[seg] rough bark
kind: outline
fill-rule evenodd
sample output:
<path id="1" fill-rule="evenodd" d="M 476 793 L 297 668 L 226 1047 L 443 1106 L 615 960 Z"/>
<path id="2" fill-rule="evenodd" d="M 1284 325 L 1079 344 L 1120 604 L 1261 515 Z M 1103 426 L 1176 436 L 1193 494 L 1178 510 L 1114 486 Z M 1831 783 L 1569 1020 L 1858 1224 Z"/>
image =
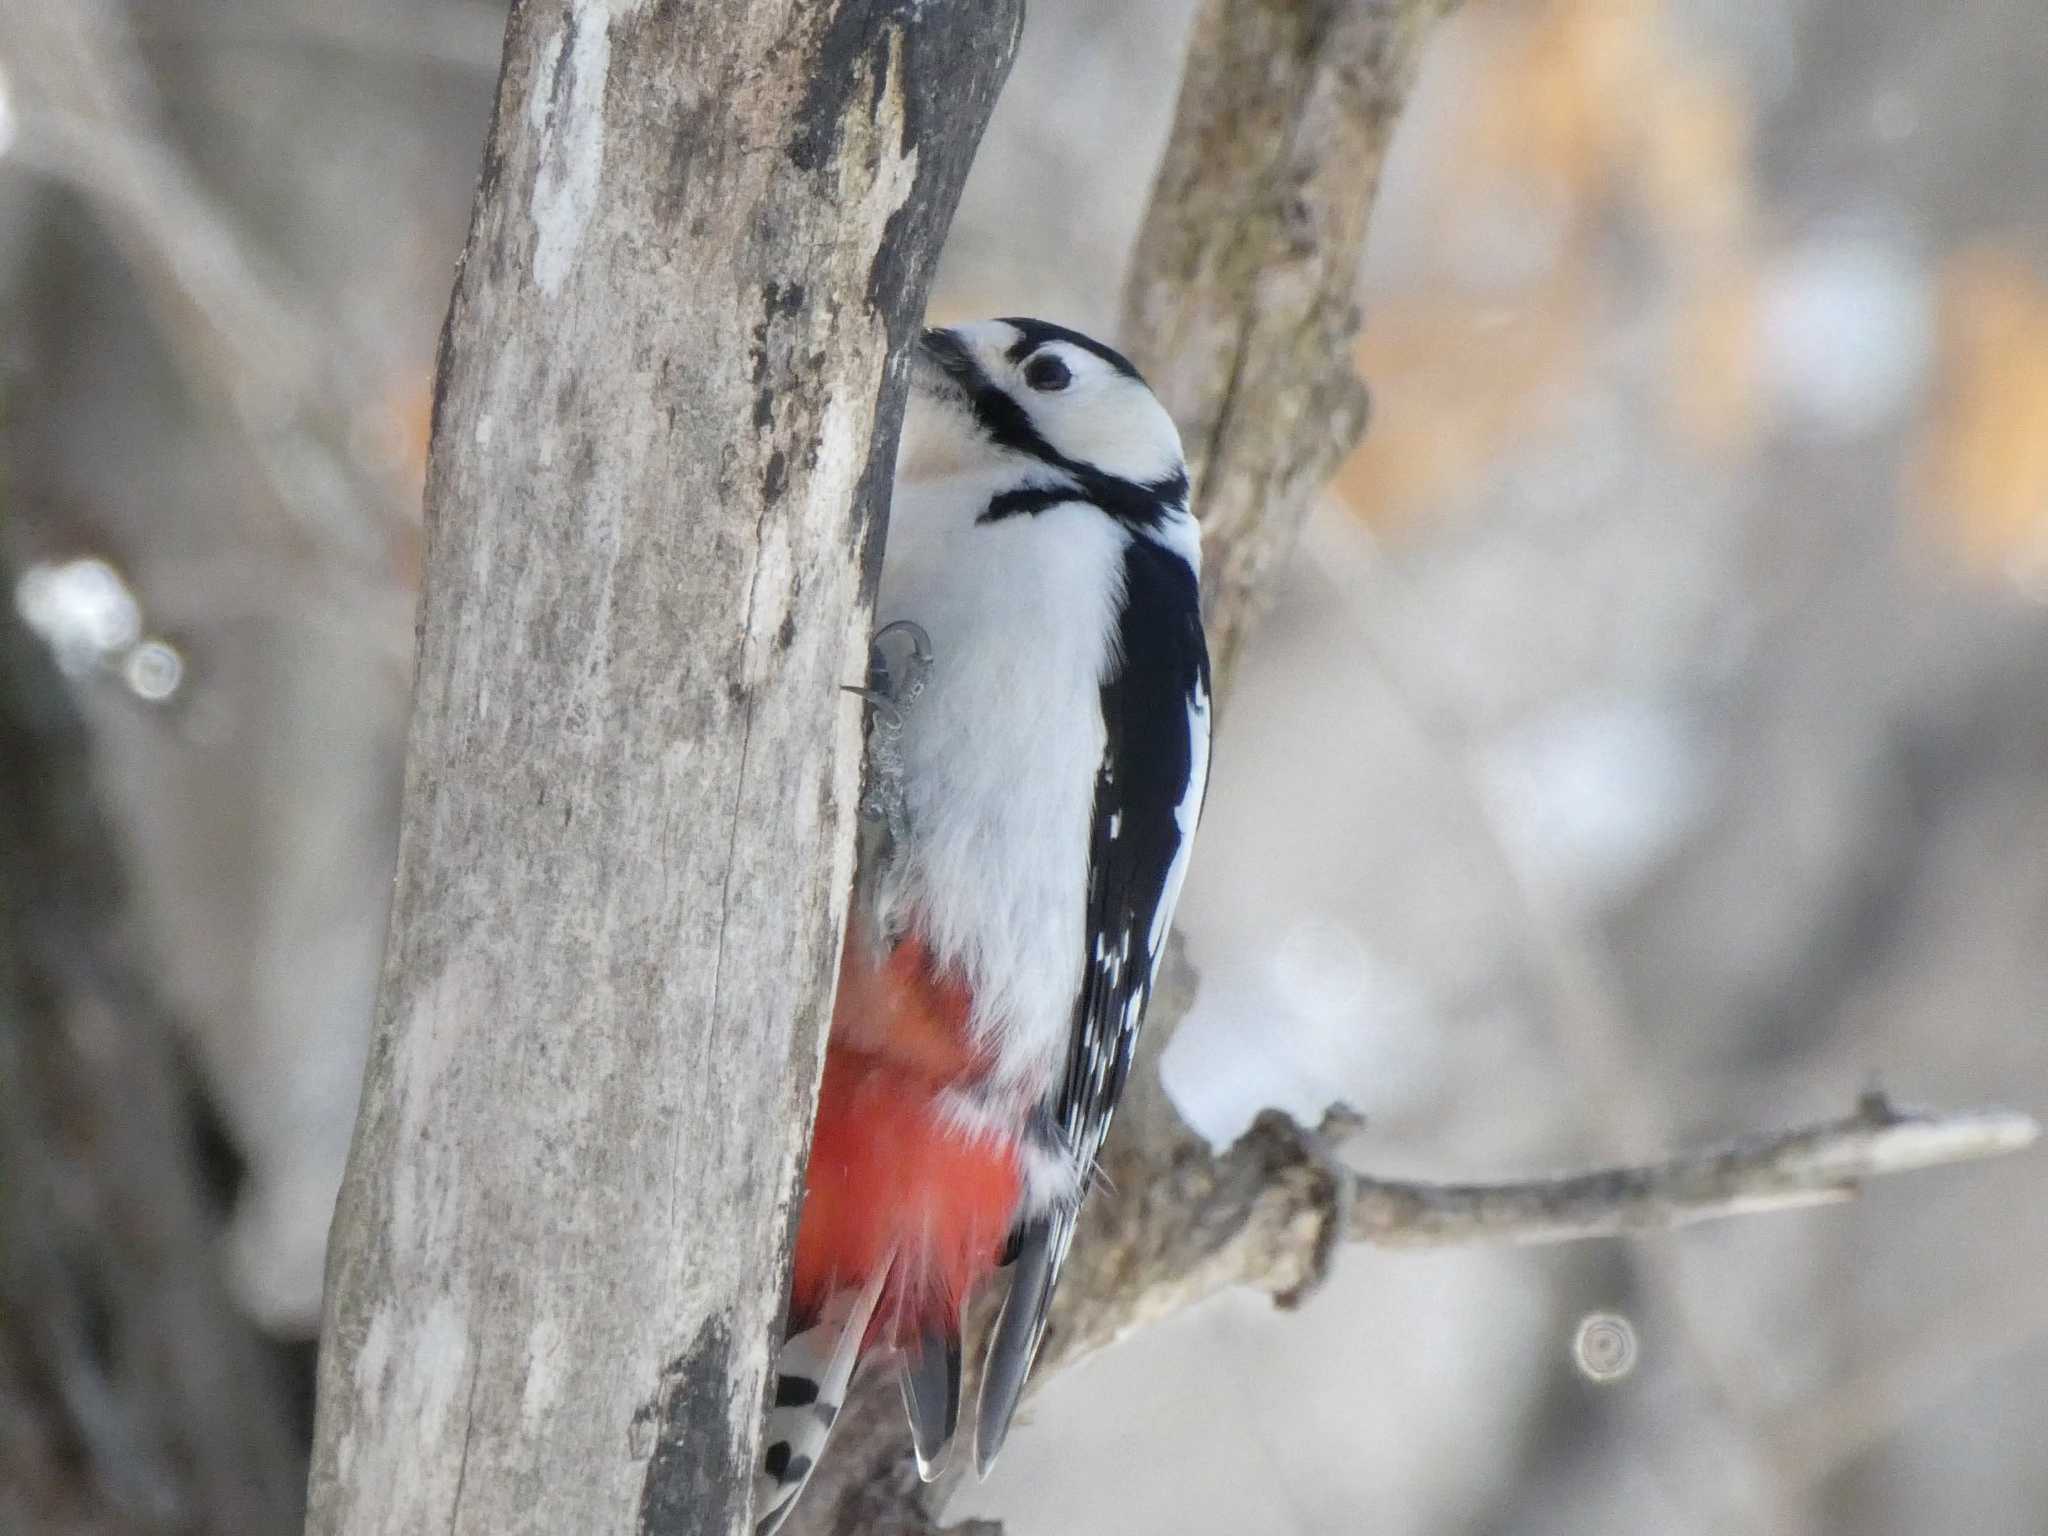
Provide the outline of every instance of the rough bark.
<path id="1" fill-rule="evenodd" d="M 758 1425 L 850 871 L 859 738 L 857 706 L 836 688 L 863 675 L 876 527 L 900 415 L 902 346 L 915 331 L 936 250 L 1016 40 L 1018 6 L 527 0 L 513 7 L 482 177 L 442 347 L 427 495 L 428 547 L 393 918 L 361 1115 L 332 1243 L 308 1529 L 325 1532 L 743 1532 Z"/>
<path id="2" fill-rule="evenodd" d="M 54 1533 L 243 1533 L 278 1536 L 298 1528 L 300 1468 L 288 1397 L 269 1349 L 232 1304 L 213 1247 L 219 1223 L 204 1201 L 190 1106 L 179 1096 L 173 1033 L 124 938 L 126 905 L 114 840 L 97 804 L 85 726 L 46 652 L 9 611 L 0 611 L 0 1107 L 0 1529 Z M 0 589 L 14 587 L 0 563 Z"/>

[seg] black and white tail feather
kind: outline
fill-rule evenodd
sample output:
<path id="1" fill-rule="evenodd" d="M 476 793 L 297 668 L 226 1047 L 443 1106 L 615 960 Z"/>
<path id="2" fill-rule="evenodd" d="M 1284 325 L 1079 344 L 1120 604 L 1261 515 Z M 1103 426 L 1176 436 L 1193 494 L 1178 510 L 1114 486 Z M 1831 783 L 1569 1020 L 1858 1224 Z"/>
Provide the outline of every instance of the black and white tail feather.
<path id="1" fill-rule="evenodd" d="M 775 1395 L 765 1423 L 763 1462 L 756 1479 L 756 1536 L 772 1536 L 787 1516 L 817 1464 L 852 1383 L 864 1341 L 889 1274 L 886 1264 L 863 1286 L 835 1291 L 812 1321 L 786 1337 L 777 1355 Z"/>

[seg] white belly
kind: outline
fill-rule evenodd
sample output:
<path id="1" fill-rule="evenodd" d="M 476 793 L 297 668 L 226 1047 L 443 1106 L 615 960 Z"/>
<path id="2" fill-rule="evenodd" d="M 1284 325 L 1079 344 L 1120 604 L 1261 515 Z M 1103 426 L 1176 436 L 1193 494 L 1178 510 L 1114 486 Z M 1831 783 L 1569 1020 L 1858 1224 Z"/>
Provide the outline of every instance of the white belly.
<path id="1" fill-rule="evenodd" d="M 935 657 L 928 683 L 904 727 L 903 754 L 909 838 L 881 885 L 884 929 L 916 926 L 941 961 L 965 977 L 974 999 L 970 1028 L 998 1063 L 996 1087 L 1035 1099 L 1063 1064 L 1084 955 L 1086 891 L 1095 779 L 1105 743 L 1098 688 L 1108 665 L 1127 533 L 1095 508 L 1072 503 L 975 527 L 991 487 L 959 480 L 897 487 L 877 609 L 878 624 L 909 618 L 927 630 Z"/>

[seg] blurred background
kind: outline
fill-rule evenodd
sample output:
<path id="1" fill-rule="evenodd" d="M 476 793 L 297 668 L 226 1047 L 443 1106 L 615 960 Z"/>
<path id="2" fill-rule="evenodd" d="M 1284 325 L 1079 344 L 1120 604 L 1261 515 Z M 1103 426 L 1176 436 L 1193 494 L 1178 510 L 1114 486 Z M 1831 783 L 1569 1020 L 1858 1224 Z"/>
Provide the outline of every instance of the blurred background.
<path id="1" fill-rule="evenodd" d="M 1322 505 L 1225 707 L 1203 845 L 1182 914 L 1203 990 L 1166 1063 L 1170 1088 L 1201 1130 L 1227 1141 L 1266 1103 L 1309 1117 L 1341 1098 L 1368 1118 L 1351 1153 L 1378 1174 L 1504 1178 L 1840 1115 L 1874 1082 L 1906 1102 L 2048 1111 L 2048 101 L 2048 33 L 2032 0 L 1470 0 L 1436 35 L 1387 171 L 1363 275 L 1373 427 Z M 149 1460 L 150 1378 L 181 1369 L 163 1338 L 124 1335 L 109 1301 L 140 1230 L 105 1185 L 120 1146 L 197 1168 L 207 1200 L 190 1218 L 255 1346 L 234 1356 L 280 1407 L 276 1466 L 298 1454 L 327 1220 L 351 1128 L 393 857 L 432 356 L 488 113 L 503 12 L 487 0 L 0 0 L 0 569 L 42 665 L 87 722 L 89 746 L 7 777 L 104 830 L 97 843 L 0 837 L 9 922 L 103 925 L 57 1034 L 0 1039 L 1 1264 L 53 1307 L 101 1307 L 98 1359 L 50 1363 L 39 1316 L 0 1314 L 0 1531 L 225 1529 L 177 1455 Z M 1301 1313 L 1225 1296 L 1058 1378 L 1035 1402 L 996 1475 L 960 1501 L 1024 1536 L 1166 1531 L 1241 1536 L 2011 1533 L 2048 1531 L 2048 1189 L 2039 1155 L 1882 1183 L 1850 1206 L 1556 1250 L 1352 1253 Z M 975 170 L 933 300 L 938 318 L 1026 311 L 1113 336 L 1125 261 L 1169 122 L 1193 0 L 1034 0 L 1020 58 Z M 1573 1350 L 1588 1316 L 1626 1320 L 1625 1360 Z M 80 882 L 28 859 L 56 846 L 108 865 Z"/>

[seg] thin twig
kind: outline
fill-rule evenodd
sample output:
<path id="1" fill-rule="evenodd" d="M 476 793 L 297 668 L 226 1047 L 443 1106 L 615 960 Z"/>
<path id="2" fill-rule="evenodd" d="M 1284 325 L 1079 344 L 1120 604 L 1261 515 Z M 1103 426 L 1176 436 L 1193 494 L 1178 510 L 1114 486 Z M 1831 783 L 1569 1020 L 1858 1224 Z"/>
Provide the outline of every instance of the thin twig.
<path id="1" fill-rule="evenodd" d="M 2001 1110 L 1940 1114 L 1897 1110 L 1880 1094 L 1870 1094 L 1849 1117 L 1819 1125 L 1736 1141 L 1651 1164 L 1500 1184 L 1428 1184 L 1359 1179 L 1346 1227 L 1348 1238 L 1388 1247 L 1432 1247 L 1476 1242 L 1547 1243 L 1683 1227 L 1710 1220 L 1831 1203 L 1853 1197 L 1862 1181 L 1879 1176 L 2005 1155 L 2035 1143 L 2041 1127 L 2026 1114 Z"/>

